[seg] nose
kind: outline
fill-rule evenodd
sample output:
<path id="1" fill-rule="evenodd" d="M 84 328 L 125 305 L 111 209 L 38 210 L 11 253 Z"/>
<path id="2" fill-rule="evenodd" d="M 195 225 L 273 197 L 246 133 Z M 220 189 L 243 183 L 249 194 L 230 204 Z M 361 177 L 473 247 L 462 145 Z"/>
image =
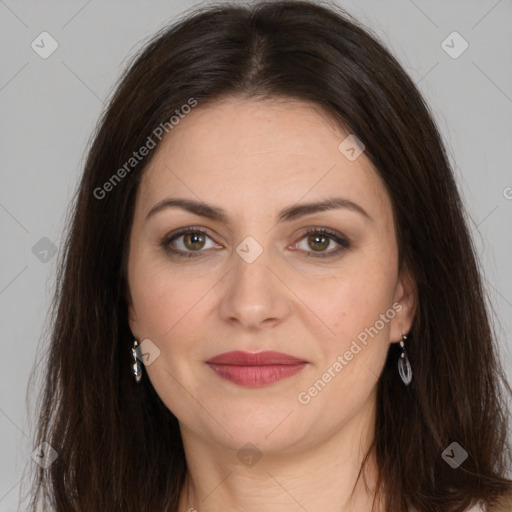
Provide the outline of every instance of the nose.
<path id="1" fill-rule="evenodd" d="M 292 313 L 292 293 L 279 276 L 279 272 L 268 251 L 264 250 L 257 259 L 249 263 L 236 253 L 234 255 L 233 267 L 225 278 L 225 292 L 222 297 L 220 307 L 220 315 L 224 321 L 251 329 L 271 328 L 280 324 Z"/>

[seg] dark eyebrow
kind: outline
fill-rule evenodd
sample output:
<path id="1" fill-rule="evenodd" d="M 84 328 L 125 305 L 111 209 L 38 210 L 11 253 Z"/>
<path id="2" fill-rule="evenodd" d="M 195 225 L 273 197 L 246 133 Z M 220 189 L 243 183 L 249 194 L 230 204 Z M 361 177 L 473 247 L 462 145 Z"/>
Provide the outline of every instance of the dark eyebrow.
<path id="1" fill-rule="evenodd" d="M 291 221 L 306 215 L 329 210 L 343 208 L 359 213 L 368 219 L 372 220 L 368 213 L 359 205 L 351 201 L 341 198 L 331 198 L 324 201 L 300 204 L 289 207 L 281 211 L 278 216 L 278 222 Z M 208 218 L 220 222 L 227 223 L 228 217 L 226 211 L 221 208 L 212 206 L 202 202 L 189 199 L 170 198 L 160 201 L 147 213 L 146 220 L 158 212 L 170 207 L 179 207 L 196 215 Z"/>

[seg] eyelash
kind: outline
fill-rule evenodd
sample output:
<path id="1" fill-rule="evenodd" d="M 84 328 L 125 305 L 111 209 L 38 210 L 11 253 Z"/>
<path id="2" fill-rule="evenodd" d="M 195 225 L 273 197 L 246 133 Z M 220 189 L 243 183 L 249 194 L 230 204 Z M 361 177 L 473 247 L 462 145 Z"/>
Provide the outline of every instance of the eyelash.
<path id="1" fill-rule="evenodd" d="M 299 250 L 302 253 L 306 253 L 306 258 L 312 257 L 315 258 L 326 258 L 336 256 L 350 248 L 350 244 L 349 240 L 336 232 L 325 228 L 315 228 L 303 234 L 299 241 L 312 235 L 322 235 L 339 244 L 339 248 L 327 252 L 314 254 L 315 252 Z M 170 247 L 171 242 L 184 235 L 192 233 L 199 233 L 209 238 L 212 238 L 202 228 L 188 227 L 165 236 L 161 243 L 164 250 L 173 256 L 177 256 L 182 258 L 201 257 L 201 250 L 184 252 Z"/>

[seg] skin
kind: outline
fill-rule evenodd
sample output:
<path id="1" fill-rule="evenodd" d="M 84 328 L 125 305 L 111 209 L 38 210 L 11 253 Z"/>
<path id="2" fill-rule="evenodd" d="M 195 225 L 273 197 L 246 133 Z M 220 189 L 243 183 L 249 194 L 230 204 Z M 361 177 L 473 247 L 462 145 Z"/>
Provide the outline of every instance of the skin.
<path id="1" fill-rule="evenodd" d="M 351 497 L 362 459 L 372 439 L 375 420 L 377 382 L 390 344 L 409 331 L 415 310 L 415 286 L 405 271 L 399 272 L 397 243 L 391 202 L 384 185 L 364 153 L 352 162 L 337 149 L 348 134 L 316 106 L 296 100 L 263 100 L 230 98 L 196 106 L 157 147 L 139 187 L 131 232 L 128 265 L 130 329 L 139 342 L 148 338 L 161 352 L 144 370 L 161 399 L 179 420 L 189 470 L 180 503 L 180 511 L 218 512 L 226 510 L 280 512 L 308 510 L 369 512 L 374 493 L 375 461 L 370 457 L 366 475 L 369 491 L 360 479 Z M 239 386 L 220 378 L 205 362 L 214 355 L 233 350 L 256 352 L 275 349 L 309 362 L 297 375 L 259 388 Z M 368 342 L 306 405 L 296 398 L 314 384 L 361 333 L 391 309 L 395 314 Z M 346 207 L 319 212 L 289 221 L 277 222 L 277 214 L 286 207 L 333 198 L 338 196 L 360 205 L 370 218 Z M 166 198 L 188 198 L 224 209 L 229 219 L 226 223 L 199 216 L 177 207 L 165 208 L 146 219 L 149 210 Z M 175 249 L 202 254 L 194 258 L 171 257 L 160 244 L 166 236 L 184 227 L 202 227 L 209 235 L 205 238 L 177 237 L 171 244 Z M 334 255 L 339 244 L 330 239 L 317 241 L 306 234 L 313 227 L 333 230 L 348 238 L 351 247 Z M 250 235 L 264 250 L 251 264 L 245 261 L 235 250 Z M 262 457 L 252 466 L 236 457 L 246 443 L 253 443 Z M 315 257 L 319 252 L 334 254 L 328 257 Z"/>

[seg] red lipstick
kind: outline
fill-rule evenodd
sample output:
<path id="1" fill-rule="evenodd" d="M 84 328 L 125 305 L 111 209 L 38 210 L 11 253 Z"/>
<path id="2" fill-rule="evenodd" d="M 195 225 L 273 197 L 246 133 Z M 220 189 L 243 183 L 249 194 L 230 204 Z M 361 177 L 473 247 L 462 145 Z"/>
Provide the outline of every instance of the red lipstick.
<path id="1" fill-rule="evenodd" d="M 306 366 L 308 362 L 286 354 L 272 351 L 268 351 L 253 353 L 238 351 L 224 353 L 209 359 L 206 363 L 216 372 L 218 376 L 239 385 L 249 387 L 255 387 L 264 386 L 283 379 L 293 376 Z"/>

